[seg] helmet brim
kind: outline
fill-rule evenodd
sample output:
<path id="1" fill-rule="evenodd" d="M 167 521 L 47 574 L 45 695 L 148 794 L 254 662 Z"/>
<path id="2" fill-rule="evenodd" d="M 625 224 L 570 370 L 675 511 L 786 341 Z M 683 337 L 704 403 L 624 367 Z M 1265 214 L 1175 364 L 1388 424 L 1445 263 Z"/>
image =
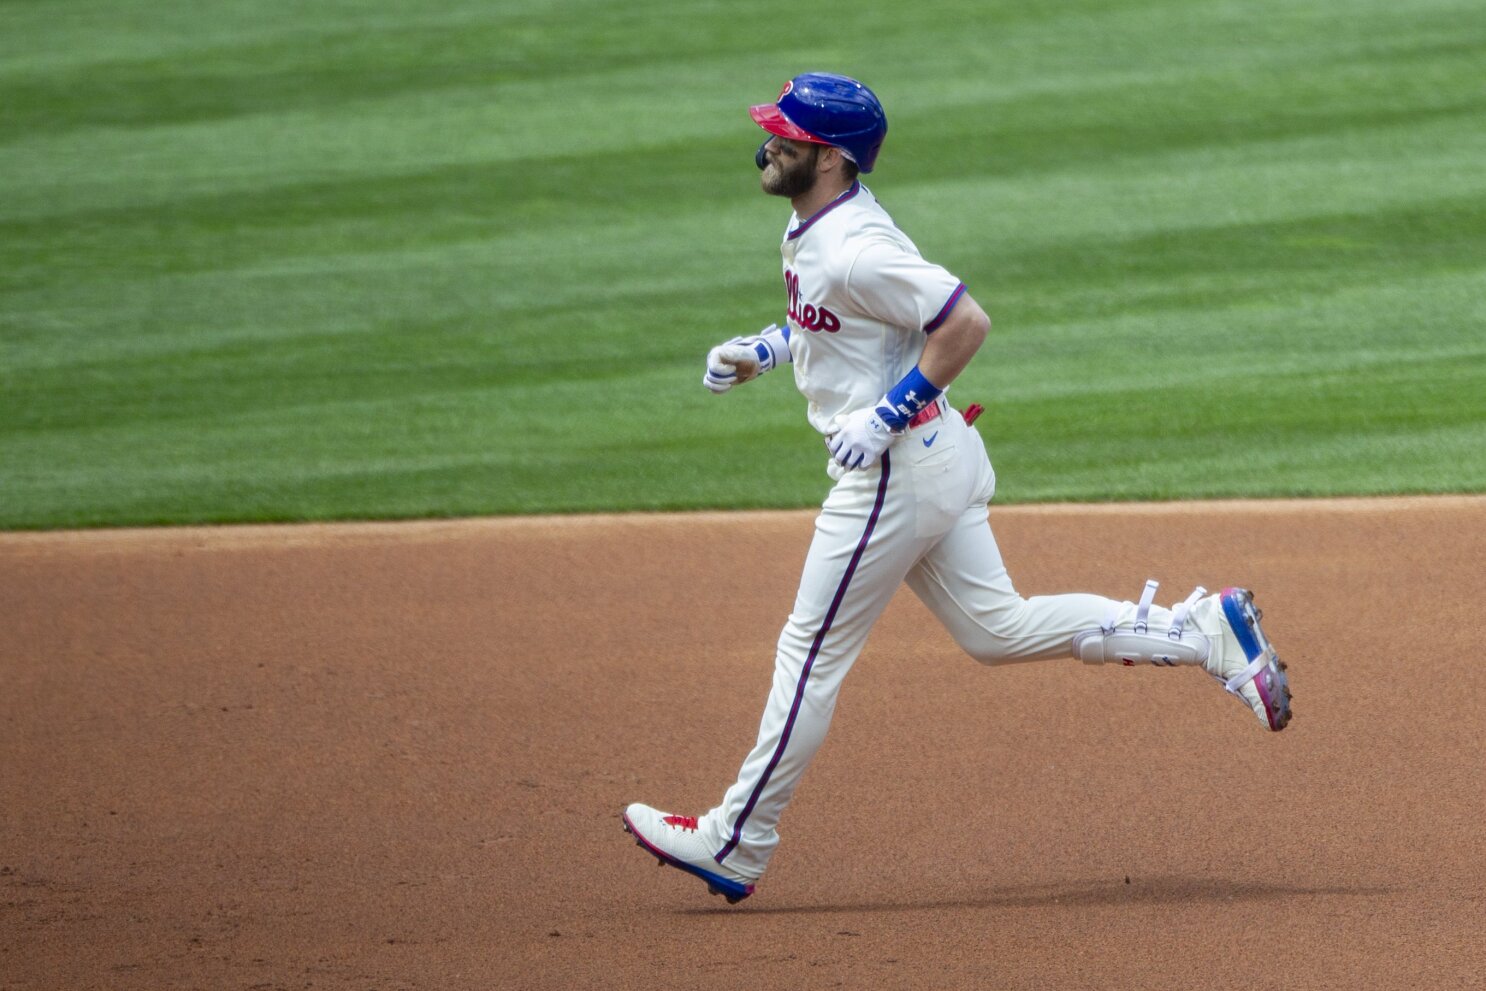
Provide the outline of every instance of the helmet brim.
<path id="1" fill-rule="evenodd" d="M 831 142 L 826 141 L 797 126 L 786 117 L 774 103 L 749 107 L 749 113 L 753 120 L 767 132 L 784 138 L 829 146 Z"/>

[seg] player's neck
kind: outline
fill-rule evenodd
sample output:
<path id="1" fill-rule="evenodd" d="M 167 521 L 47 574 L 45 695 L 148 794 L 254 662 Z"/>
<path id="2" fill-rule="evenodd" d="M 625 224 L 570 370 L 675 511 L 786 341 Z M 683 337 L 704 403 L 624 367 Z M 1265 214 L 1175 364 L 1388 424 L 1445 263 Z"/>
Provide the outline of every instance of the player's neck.
<path id="1" fill-rule="evenodd" d="M 854 180 L 843 181 L 822 179 L 808 192 L 791 200 L 795 214 L 802 220 L 808 220 L 846 192 L 853 186 Z"/>

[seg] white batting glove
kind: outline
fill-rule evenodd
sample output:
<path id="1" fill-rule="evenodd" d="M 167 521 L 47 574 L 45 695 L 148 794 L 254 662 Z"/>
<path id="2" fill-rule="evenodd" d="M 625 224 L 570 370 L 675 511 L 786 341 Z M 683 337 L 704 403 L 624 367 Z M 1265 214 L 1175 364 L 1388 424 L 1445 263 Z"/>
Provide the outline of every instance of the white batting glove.
<path id="1" fill-rule="evenodd" d="M 707 360 L 707 369 L 702 384 L 716 394 L 724 393 L 735 385 L 745 383 L 773 369 L 779 363 L 792 361 L 785 332 L 776 325 L 771 325 L 759 334 L 746 337 L 736 337 L 710 350 Z"/>
<path id="2" fill-rule="evenodd" d="M 826 437 L 826 445 L 834 461 L 848 471 L 866 469 L 876 465 L 882 454 L 898 436 L 885 423 L 874 407 L 866 407 L 837 418 L 835 431 Z"/>
<path id="3" fill-rule="evenodd" d="M 707 369 L 703 379 L 703 385 L 716 394 L 724 393 L 734 386 L 751 380 L 759 375 L 759 366 L 757 354 L 753 348 L 743 343 L 744 338 L 738 337 L 715 347 L 708 352 Z"/>

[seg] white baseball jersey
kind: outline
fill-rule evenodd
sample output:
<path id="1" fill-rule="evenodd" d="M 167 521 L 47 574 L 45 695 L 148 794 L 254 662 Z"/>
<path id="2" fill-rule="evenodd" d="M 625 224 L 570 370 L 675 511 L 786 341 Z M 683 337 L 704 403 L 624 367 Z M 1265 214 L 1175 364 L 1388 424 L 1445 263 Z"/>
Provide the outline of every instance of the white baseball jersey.
<path id="1" fill-rule="evenodd" d="M 895 224 L 868 189 L 858 182 L 812 218 L 793 216 L 781 247 L 788 302 L 791 353 L 797 387 L 809 402 L 808 416 L 815 429 L 829 434 L 835 417 L 873 404 L 919 362 L 926 336 L 942 323 L 965 290 L 962 282 L 943 268 L 925 260 L 911 240 Z"/>

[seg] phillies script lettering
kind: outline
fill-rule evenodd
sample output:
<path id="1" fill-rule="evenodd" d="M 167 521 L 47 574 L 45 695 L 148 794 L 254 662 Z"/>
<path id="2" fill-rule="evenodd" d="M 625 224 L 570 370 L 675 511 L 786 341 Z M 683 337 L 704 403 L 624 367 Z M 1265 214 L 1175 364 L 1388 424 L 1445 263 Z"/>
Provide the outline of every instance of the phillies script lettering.
<path id="1" fill-rule="evenodd" d="M 798 325 L 812 332 L 821 332 L 834 333 L 840 330 L 841 323 L 838 317 L 827 308 L 801 302 L 800 280 L 798 275 L 790 270 L 786 270 L 785 277 L 788 299 L 788 317 Z"/>

